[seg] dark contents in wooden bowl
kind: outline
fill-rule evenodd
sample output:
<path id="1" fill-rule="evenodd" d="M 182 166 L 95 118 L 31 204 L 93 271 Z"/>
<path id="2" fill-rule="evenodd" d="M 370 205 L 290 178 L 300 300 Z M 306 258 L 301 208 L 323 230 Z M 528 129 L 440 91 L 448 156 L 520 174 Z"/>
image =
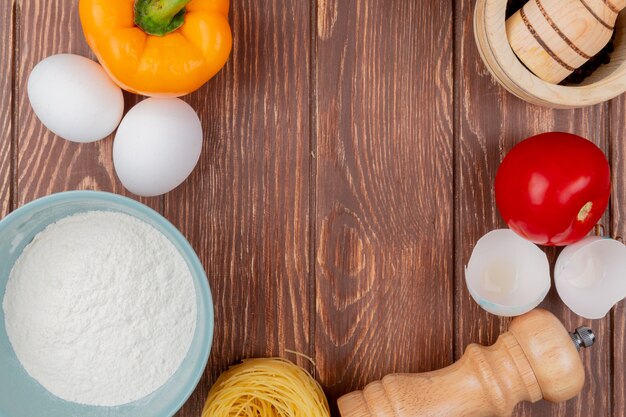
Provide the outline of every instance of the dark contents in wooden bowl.
<path id="1" fill-rule="evenodd" d="M 565 85 L 580 84 L 597 69 L 602 65 L 610 63 L 610 56 L 614 49 L 614 44 L 615 34 L 614 32 L 612 38 L 604 48 L 566 78 L 558 84 Z M 510 0 L 507 2 L 506 15 L 506 20 L 525 5 L 528 0 Z"/>

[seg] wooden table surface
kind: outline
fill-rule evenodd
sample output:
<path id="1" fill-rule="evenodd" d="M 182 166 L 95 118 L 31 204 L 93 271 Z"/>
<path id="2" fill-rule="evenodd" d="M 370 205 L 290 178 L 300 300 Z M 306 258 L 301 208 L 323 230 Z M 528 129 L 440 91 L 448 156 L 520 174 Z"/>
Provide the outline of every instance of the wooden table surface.
<path id="1" fill-rule="evenodd" d="M 214 295 L 216 315 L 215 339 L 208 367 L 196 391 L 177 416 L 198 417 L 212 381 L 230 365 L 243 358 L 280 355 L 294 360 L 314 373 L 325 389 L 336 417 L 336 398 L 390 372 L 421 372 L 450 365 L 471 341 L 490 345 L 509 322 L 484 313 L 471 299 L 464 284 L 463 268 L 478 237 L 503 224 L 494 204 L 493 181 L 500 160 L 515 143 L 530 135 L 550 130 L 563 130 L 590 138 L 606 152 L 613 167 L 613 197 L 604 223 L 611 235 L 623 235 L 626 212 L 624 98 L 583 110 L 557 111 L 528 105 L 504 91 L 488 73 L 477 52 L 472 33 L 473 1 L 383 0 L 233 0 L 231 15 L 234 38 L 234 51 L 224 70 L 199 91 L 185 98 L 199 113 L 206 137 L 200 163 L 186 183 L 162 198 L 140 199 L 172 221 L 190 241 L 204 263 Z M 26 95 L 27 78 L 35 63 L 52 54 L 69 52 L 92 57 L 81 32 L 76 0 L 4 0 L 0 5 L 0 212 L 2 216 L 33 199 L 63 190 L 96 189 L 128 195 L 116 178 L 111 161 L 112 137 L 93 144 L 74 144 L 55 137 L 34 116 Z M 579 398 L 560 405 L 539 404 L 518 406 L 515 416 L 624 416 L 626 307 L 622 303 L 602 320 L 586 321 L 571 313 L 552 290 L 543 304 L 571 327 L 590 324 L 599 336 L 596 346 L 583 354 L 588 382 Z M 316 366 L 286 351 L 298 351 L 313 358 Z M 126 95 L 127 110 L 140 98 Z"/>

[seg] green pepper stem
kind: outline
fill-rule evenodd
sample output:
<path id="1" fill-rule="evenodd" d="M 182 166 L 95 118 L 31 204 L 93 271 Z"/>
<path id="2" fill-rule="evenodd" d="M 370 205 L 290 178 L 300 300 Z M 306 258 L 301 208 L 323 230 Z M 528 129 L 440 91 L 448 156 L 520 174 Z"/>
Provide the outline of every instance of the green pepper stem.
<path id="1" fill-rule="evenodd" d="M 174 31 L 184 24 L 184 17 L 186 12 L 185 7 L 191 0 L 136 0 L 134 7 L 134 23 L 138 26 L 145 32 L 151 35 L 162 36 Z"/>

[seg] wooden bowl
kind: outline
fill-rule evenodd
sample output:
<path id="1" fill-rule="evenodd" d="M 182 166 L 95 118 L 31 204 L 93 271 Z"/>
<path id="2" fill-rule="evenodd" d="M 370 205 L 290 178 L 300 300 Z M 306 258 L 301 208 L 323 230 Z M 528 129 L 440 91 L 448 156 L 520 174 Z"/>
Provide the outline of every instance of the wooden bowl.
<path id="1" fill-rule="evenodd" d="M 563 86 L 543 81 L 527 69 L 515 55 L 508 41 L 505 28 L 505 15 L 507 0 L 477 0 L 474 15 L 474 33 L 479 52 L 489 71 L 503 87 L 523 100 L 535 104 L 555 108 L 577 108 L 597 104 L 611 99 L 626 91 L 626 13 L 621 13 L 617 20 L 615 30 L 614 51 L 611 55 L 611 62 L 599 68 L 581 84 L 574 86 Z"/>

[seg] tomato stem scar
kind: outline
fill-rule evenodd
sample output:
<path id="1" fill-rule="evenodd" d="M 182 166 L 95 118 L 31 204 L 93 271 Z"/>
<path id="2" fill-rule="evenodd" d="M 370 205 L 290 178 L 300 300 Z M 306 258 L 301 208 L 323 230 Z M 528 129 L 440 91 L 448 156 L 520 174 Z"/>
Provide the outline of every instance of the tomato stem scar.
<path id="1" fill-rule="evenodd" d="M 581 209 L 578 214 L 577 219 L 578 221 L 583 222 L 587 219 L 593 207 L 593 202 L 587 202 Z"/>

